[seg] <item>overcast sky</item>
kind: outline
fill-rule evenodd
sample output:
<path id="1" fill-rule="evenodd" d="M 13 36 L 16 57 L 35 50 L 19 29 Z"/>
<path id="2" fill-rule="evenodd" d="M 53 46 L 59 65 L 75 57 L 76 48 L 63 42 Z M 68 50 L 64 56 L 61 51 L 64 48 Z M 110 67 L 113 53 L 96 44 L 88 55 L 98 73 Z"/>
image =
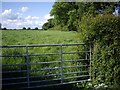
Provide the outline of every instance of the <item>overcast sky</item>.
<path id="1" fill-rule="evenodd" d="M 9 29 L 13 29 L 15 28 L 17 29 L 25 27 L 28 28 L 28 27 L 33 28 L 37 27 L 40 28 L 41 28 L 44 23 L 47 22 L 48 19 L 52 18 L 49 13 L 50 13 L 50 12 L 52 8 L 52 4 L 53 6 L 54 2 L 2 2 L 2 14 L 1 12 L 0 18 L 2 18 L 2 27 L 5 27 Z"/>

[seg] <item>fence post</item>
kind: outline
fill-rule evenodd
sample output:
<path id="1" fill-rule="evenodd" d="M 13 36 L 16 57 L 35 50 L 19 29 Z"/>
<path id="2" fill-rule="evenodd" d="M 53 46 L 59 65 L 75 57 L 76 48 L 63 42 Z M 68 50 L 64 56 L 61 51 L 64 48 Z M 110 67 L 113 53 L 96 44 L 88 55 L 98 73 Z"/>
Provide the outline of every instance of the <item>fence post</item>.
<path id="1" fill-rule="evenodd" d="M 60 71 L 61 79 L 61 83 L 63 83 L 63 70 L 62 65 L 63 67 L 62 55 L 62 45 L 61 43 L 60 50 Z"/>
<path id="2" fill-rule="evenodd" d="M 86 56 L 85 58 L 87 61 L 88 57 L 87 59 L 88 55 L 87 57 L 88 53 L 86 51 Z"/>
<path id="3" fill-rule="evenodd" d="M 89 57 L 90 61 L 90 81 L 92 78 L 91 79 L 92 76 L 91 65 L 91 55 L 92 51 L 91 47 L 91 43 L 90 41 L 89 46 L 90 58 Z"/>
<path id="4" fill-rule="evenodd" d="M 26 58 L 27 70 L 27 84 L 29 89 L 30 84 L 29 80 L 30 82 L 29 77 L 29 63 L 30 65 L 29 59 L 28 50 L 28 46 L 26 46 Z"/>

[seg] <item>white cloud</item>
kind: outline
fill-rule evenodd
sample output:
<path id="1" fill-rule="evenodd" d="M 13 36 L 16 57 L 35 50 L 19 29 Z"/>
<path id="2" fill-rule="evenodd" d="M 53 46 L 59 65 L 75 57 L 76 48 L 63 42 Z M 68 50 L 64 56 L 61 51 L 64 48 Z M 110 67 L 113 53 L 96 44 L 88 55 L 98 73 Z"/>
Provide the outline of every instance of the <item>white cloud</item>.
<path id="1" fill-rule="evenodd" d="M 16 14 L 12 13 L 12 9 L 7 9 L 9 10 L 6 10 L 1 14 L 3 19 L 13 19 L 11 20 L 17 19 L 19 14 L 17 12 Z"/>
<path id="2" fill-rule="evenodd" d="M 25 12 L 30 8 L 27 7 L 23 7 L 19 9 L 23 12 Z"/>
<path id="3" fill-rule="evenodd" d="M 49 15 L 51 14 L 48 14 L 44 16 L 44 19 L 48 19 L 47 20 L 52 18 L 54 17 Z"/>
<path id="4" fill-rule="evenodd" d="M 11 14 L 12 10 L 13 9 L 7 9 L 9 10 L 5 10 L 2 14 L 3 15 L 7 15 Z"/>
<path id="5" fill-rule="evenodd" d="M 12 9 L 7 9 L 9 10 L 6 10 L 1 14 L 2 18 L 2 27 L 5 27 L 9 29 L 22 29 L 24 27 L 28 28 L 28 27 L 32 28 L 39 27 L 37 28 L 42 28 L 42 25 L 47 22 L 48 19 L 52 18 L 54 18 L 49 15 L 51 14 L 48 14 L 42 17 L 34 16 L 29 16 L 31 15 L 24 17 L 22 13 L 19 12 L 13 13 Z"/>
<path id="6" fill-rule="evenodd" d="M 39 17 L 33 16 L 28 16 L 24 19 L 29 20 L 35 20 L 39 19 Z"/>
<path id="7" fill-rule="evenodd" d="M 14 28 L 18 29 L 22 29 L 24 27 L 28 28 L 28 27 L 32 28 L 39 27 L 37 28 L 42 28 L 43 22 L 44 20 L 39 17 L 35 16 L 29 16 L 25 17 L 19 16 L 15 19 L 9 18 L 9 19 L 5 17 L 3 16 L 5 15 L 1 15 L 5 18 L 2 20 L 2 26 L 7 28 L 10 29 L 14 29 Z M 17 14 L 20 15 L 22 14 Z"/>

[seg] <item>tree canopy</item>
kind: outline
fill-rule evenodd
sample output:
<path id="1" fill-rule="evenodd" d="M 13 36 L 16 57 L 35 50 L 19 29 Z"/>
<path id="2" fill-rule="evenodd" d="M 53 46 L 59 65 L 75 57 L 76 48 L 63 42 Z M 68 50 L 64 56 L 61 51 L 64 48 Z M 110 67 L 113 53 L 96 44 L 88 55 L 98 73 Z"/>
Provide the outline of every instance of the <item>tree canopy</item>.
<path id="1" fill-rule="evenodd" d="M 69 31 L 77 31 L 77 29 L 78 25 L 79 27 L 78 22 L 80 22 L 82 17 L 85 16 L 89 16 L 87 17 L 94 16 L 95 16 L 99 14 L 112 14 L 114 12 L 114 8 L 116 3 L 114 2 L 55 2 L 50 13 L 51 16 L 55 16 L 54 17 L 52 20 L 52 22 L 55 22 L 51 24 L 51 20 L 50 20 L 42 26 L 45 27 L 45 26 L 49 27 L 47 29 L 57 25 L 60 25 L 62 27 L 66 26 L 67 27 Z"/>

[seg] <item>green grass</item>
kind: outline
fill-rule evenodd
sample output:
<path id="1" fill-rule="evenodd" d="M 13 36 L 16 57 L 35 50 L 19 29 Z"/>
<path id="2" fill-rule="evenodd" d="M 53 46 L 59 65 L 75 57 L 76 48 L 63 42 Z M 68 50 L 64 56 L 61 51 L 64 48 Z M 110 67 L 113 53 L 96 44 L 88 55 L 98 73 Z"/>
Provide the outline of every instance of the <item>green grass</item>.
<path id="1" fill-rule="evenodd" d="M 31 30 L 9 30 L 5 31 L 2 31 L 2 45 L 16 45 L 31 44 L 57 44 L 64 43 L 62 44 L 75 43 L 79 43 L 80 41 L 77 36 L 77 33 L 75 32 L 69 32 L 53 31 L 47 31 Z"/>

